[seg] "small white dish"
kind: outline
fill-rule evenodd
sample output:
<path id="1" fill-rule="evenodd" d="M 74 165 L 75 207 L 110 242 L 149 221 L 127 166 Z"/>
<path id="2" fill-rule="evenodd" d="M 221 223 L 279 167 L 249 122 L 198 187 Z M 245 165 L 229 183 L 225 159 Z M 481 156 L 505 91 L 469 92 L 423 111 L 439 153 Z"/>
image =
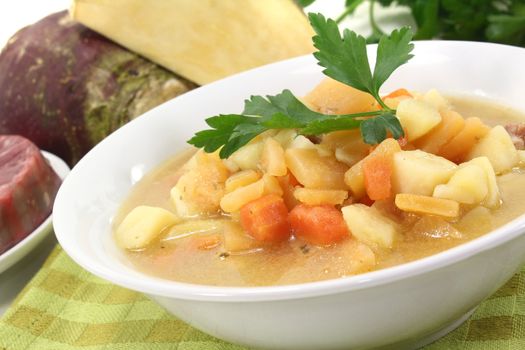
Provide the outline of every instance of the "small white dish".
<path id="1" fill-rule="evenodd" d="M 31 233 L 22 240 L 2 254 L 0 254 L 0 274 L 9 268 L 38 246 L 41 241 L 52 231 L 52 215 L 51 215 L 43 222 Z M 67 176 L 70 170 L 67 164 L 60 158 L 46 151 L 41 151 L 44 157 L 53 169 L 62 180 Z"/>
<path id="2" fill-rule="evenodd" d="M 133 185 L 140 176 L 187 147 L 186 141 L 197 131 L 206 128 L 204 118 L 221 113 L 237 113 L 242 110 L 243 100 L 250 95 L 276 94 L 286 87 L 299 96 L 304 95 L 322 79 L 321 69 L 310 55 L 255 69 L 196 89 L 158 107 L 124 126 L 97 145 L 77 164 L 60 189 L 54 205 L 54 226 L 57 237 L 64 250 L 83 268 L 118 285 L 145 293 L 179 318 L 207 333 L 232 342 L 258 348 L 288 349 L 413 348 L 426 344 L 449 332 L 465 320 L 480 302 L 494 292 L 510 278 L 525 261 L 525 216 L 468 243 L 423 259 L 386 269 L 351 277 L 318 282 L 283 286 L 239 288 L 186 284 L 146 275 L 134 268 L 114 242 L 111 230 L 112 219 Z M 522 96 L 525 83 L 525 49 L 488 43 L 431 41 L 415 43 L 415 58 L 395 72 L 384 87 L 385 92 L 401 87 L 422 91 L 435 88 L 449 94 L 473 94 L 489 98 L 525 112 L 525 100 Z M 375 57 L 375 46 L 369 46 L 369 56 Z"/>

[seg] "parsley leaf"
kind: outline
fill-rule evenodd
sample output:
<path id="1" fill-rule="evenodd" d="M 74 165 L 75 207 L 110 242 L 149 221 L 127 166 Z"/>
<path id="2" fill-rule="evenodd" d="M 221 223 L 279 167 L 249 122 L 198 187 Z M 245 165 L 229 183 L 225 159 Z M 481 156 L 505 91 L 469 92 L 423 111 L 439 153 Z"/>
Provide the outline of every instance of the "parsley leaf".
<path id="1" fill-rule="evenodd" d="M 252 96 L 246 100 L 242 114 L 231 114 L 214 116 L 205 120 L 211 129 L 198 132 L 187 142 L 208 152 L 213 152 L 220 149 L 219 156 L 226 159 L 237 150 L 265 131 L 273 129 L 295 129 L 302 135 L 317 135 L 334 131 L 360 128 L 363 139 L 366 143 L 377 144 L 386 138 L 389 132 L 395 138 L 403 137 L 403 130 L 398 120 L 394 115 L 395 111 L 387 107 L 378 95 L 382 84 L 389 78 L 393 71 L 410 59 L 413 46 L 410 42 L 413 35 L 407 27 L 394 31 L 390 36 L 381 38 L 378 47 L 376 63 L 372 74 L 367 56 L 366 39 L 349 30 L 345 30 L 342 37 L 335 20 L 325 19 L 321 14 L 308 14 L 311 24 L 317 34 L 313 37 L 314 45 L 318 50 L 314 55 L 324 68 L 324 73 L 334 79 L 374 96 L 383 109 L 368 112 L 342 115 L 327 115 L 308 109 L 289 89 L 273 96 Z"/>
<path id="2" fill-rule="evenodd" d="M 372 144 L 377 144 L 384 140 L 387 136 L 387 131 L 391 131 L 392 137 L 397 139 L 405 135 L 398 119 L 390 112 L 386 112 L 380 115 L 376 117 L 365 120 L 361 123 L 361 135 L 365 143 Z"/>
<path id="3" fill-rule="evenodd" d="M 412 32 L 407 26 L 392 32 L 391 36 L 384 36 L 380 39 L 377 50 L 377 58 L 373 74 L 371 73 L 366 46 L 366 39 L 345 28 L 342 38 L 335 20 L 327 19 L 321 14 L 310 13 L 309 18 L 313 28 L 317 35 L 313 37 L 314 46 L 319 50 L 313 54 L 318 60 L 320 65 L 324 67 L 323 73 L 334 79 L 360 90 L 371 94 L 384 109 L 390 110 L 382 101 L 379 95 L 379 91 L 382 85 L 397 68 L 408 61 L 414 56 L 410 54 L 414 46 L 410 42 L 412 38 Z"/>
<path id="4" fill-rule="evenodd" d="M 366 50 L 366 42 L 365 38 L 345 28 L 342 38 L 336 22 L 331 19 L 326 20 L 323 15 L 319 14 L 309 13 L 309 19 L 312 27 L 317 34 L 312 38 L 314 45 L 319 51 L 315 52 L 314 57 L 318 60 L 318 64 L 326 68 L 322 72 L 328 76 L 343 83 L 365 92 L 371 92 L 374 87 Z"/>

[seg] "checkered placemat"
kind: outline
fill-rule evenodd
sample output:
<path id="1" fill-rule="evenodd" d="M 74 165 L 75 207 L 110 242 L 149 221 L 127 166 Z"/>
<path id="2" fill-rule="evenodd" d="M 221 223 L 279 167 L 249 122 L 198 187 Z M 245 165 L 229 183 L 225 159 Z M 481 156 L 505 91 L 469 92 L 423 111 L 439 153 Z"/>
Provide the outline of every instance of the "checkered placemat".
<path id="1" fill-rule="evenodd" d="M 227 343 L 202 333 L 170 315 L 159 306 L 141 294 L 115 286 L 87 272 L 73 262 L 58 245 L 39 272 L 26 287 L 0 321 L 0 349 L 18 350 L 27 349 L 81 349 L 86 350 L 97 349 L 179 349 L 212 349 L 244 349 L 242 347 Z M 471 318 L 456 330 L 424 349 L 525 349 L 525 267 L 494 295 L 483 303 Z"/>

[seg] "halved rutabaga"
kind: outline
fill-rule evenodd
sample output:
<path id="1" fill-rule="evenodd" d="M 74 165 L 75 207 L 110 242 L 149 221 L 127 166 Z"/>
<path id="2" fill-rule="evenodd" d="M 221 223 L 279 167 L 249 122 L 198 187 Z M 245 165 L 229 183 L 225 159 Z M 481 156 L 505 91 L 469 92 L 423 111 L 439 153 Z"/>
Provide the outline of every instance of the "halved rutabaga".
<path id="1" fill-rule="evenodd" d="M 303 12 L 292 0 L 197 0 L 146 1 L 142 0 L 74 0 L 70 13 L 74 19 L 120 44 L 185 77 L 200 84 L 205 84 L 235 73 L 276 61 L 309 53 L 313 51 L 311 40 L 313 32 Z"/>
<path id="2" fill-rule="evenodd" d="M 52 152 L 73 165 L 90 149 L 113 131 L 133 118 L 162 103 L 196 86 L 159 66 L 129 51 L 70 19 L 66 11 L 51 15 L 15 34 L 0 53 L 0 134 L 19 134 L 34 142 L 39 148 Z"/>

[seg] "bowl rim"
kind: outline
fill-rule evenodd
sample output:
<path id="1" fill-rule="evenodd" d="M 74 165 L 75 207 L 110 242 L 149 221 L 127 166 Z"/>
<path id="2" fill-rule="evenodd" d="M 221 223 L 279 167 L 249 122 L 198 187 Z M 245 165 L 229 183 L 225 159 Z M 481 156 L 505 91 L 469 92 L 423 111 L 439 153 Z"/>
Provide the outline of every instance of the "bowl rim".
<path id="1" fill-rule="evenodd" d="M 90 260 L 89 256 L 85 254 L 74 245 L 74 241 L 68 237 L 67 227 L 57 217 L 67 205 L 63 203 L 62 199 L 65 186 L 63 185 L 58 192 L 53 211 L 55 218 L 53 223 L 58 241 L 69 256 L 84 269 L 115 284 L 150 295 L 187 300 L 222 302 L 244 302 L 285 300 L 316 297 L 355 291 L 396 282 L 436 270 L 469 258 L 479 253 L 493 249 L 525 233 L 525 213 L 500 227 L 477 238 L 441 252 L 427 257 L 387 268 L 351 276 L 314 282 L 273 286 L 239 287 L 222 287 L 178 282 L 144 274 L 144 279 L 139 281 L 135 278 Z M 428 41 L 415 41 L 416 48 L 431 46 L 445 47 L 464 46 L 494 48 L 509 50 L 525 54 L 525 48 L 521 48 L 502 44 L 484 42 L 427 40 Z M 196 94 L 210 86 L 222 84 L 226 81 L 251 74 L 255 71 L 263 70 L 273 66 L 304 60 L 311 54 L 269 64 L 236 74 L 195 89 L 176 98 L 180 100 Z M 81 159 L 64 182 L 65 185 L 71 177 L 75 176 L 76 169 L 82 165 L 93 151 L 93 149 Z M 137 122 L 136 118 L 113 133 L 123 132 L 130 125 Z M 93 148 L 96 149 L 106 142 L 107 138 Z M 148 114 L 160 107 L 160 105 L 144 114 Z M 372 48 L 377 45 L 368 45 Z"/>

